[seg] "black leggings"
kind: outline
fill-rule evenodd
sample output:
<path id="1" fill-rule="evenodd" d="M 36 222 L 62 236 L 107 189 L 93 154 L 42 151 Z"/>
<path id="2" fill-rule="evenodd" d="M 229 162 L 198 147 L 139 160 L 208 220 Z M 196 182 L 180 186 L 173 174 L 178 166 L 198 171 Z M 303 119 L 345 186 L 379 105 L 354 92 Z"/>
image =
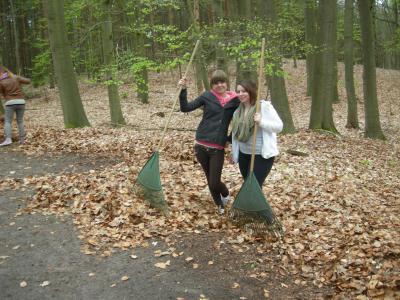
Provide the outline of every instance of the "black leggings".
<path id="1" fill-rule="evenodd" d="M 264 158 L 260 155 L 255 155 L 254 168 L 254 174 L 261 188 L 266 178 L 270 172 L 274 162 L 274 157 L 273 157 L 266 159 Z M 242 175 L 245 180 L 247 176 L 250 168 L 251 156 L 250 154 L 245 154 L 239 151 L 239 168 Z"/>
<path id="2" fill-rule="evenodd" d="M 202 167 L 207 179 L 208 186 L 214 201 L 217 206 L 222 206 L 221 195 L 225 197 L 229 194 L 229 192 L 225 184 L 221 182 L 221 178 L 222 170 L 224 162 L 224 149 L 221 150 L 210 148 L 196 144 L 194 148 L 197 160 L 198 160 Z"/>

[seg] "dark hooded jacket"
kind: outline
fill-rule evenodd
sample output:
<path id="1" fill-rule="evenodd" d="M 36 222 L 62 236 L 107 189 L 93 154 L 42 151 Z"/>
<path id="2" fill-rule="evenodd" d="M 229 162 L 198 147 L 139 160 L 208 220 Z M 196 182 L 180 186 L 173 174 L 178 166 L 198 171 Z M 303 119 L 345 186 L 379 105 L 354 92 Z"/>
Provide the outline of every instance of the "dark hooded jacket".
<path id="1" fill-rule="evenodd" d="M 203 106 L 203 116 L 196 132 L 196 141 L 203 141 L 217 144 L 224 147 L 228 140 L 227 131 L 234 112 L 240 103 L 238 97 L 235 97 L 223 106 L 212 92 L 208 91 L 205 92 L 197 98 L 190 102 L 187 99 L 187 89 L 182 89 L 179 97 L 180 103 L 180 108 L 182 112 L 189 112 Z"/>

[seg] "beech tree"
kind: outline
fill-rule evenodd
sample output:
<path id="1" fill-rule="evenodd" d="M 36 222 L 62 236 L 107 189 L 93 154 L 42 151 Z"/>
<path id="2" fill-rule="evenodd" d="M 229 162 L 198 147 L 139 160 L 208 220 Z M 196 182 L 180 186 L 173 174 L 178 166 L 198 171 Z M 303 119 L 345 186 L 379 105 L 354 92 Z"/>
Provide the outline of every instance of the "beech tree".
<path id="1" fill-rule="evenodd" d="M 351 128 L 358 128 L 359 126 L 358 121 L 357 104 L 355 92 L 354 81 L 353 54 L 353 6 L 353 0 L 346 0 L 345 3 L 344 28 L 344 52 L 345 74 L 345 83 L 347 99 L 347 122 L 346 127 Z"/>
<path id="2" fill-rule="evenodd" d="M 271 93 L 271 98 L 275 108 L 282 119 L 284 126 L 282 133 L 292 133 L 296 132 L 292 117 L 286 90 L 285 80 L 283 76 L 282 67 L 282 62 L 279 58 L 273 62 L 272 67 L 273 74 L 267 77 L 268 82 Z M 265 10 L 267 14 L 266 16 L 269 24 L 273 27 L 277 26 L 277 16 L 276 9 L 275 0 L 269 0 L 264 2 L 267 7 Z"/>
<path id="3" fill-rule="evenodd" d="M 332 109 L 332 100 L 334 96 L 334 90 L 335 86 L 334 82 L 335 76 L 335 67 L 336 63 L 334 49 L 336 34 L 336 11 L 337 9 L 335 0 L 324 0 L 319 2 L 318 15 L 317 44 L 319 49 L 315 57 L 315 64 L 313 70 L 313 80 L 312 101 L 309 128 L 312 129 L 320 129 L 332 132 L 337 133 L 333 120 Z"/>
<path id="4" fill-rule="evenodd" d="M 313 47 L 315 46 L 316 26 L 316 0 L 304 0 L 305 4 L 305 42 L 307 43 L 306 58 L 307 87 L 307 91 L 306 92 L 307 96 L 311 96 L 312 92 L 312 78 L 314 62 L 315 56 Z"/>
<path id="5" fill-rule="evenodd" d="M 53 62 L 63 112 L 64 120 L 64 126 L 67 128 L 90 126 L 89 122 L 86 116 L 79 92 L 75 74 L 74 71 L 66 32 L 64 14 L 64 1 L 62 0 L 55 1 L 51 0 L 45 0 L 44 3 L 46 8 L 50 43 L 52 52 Z"/>
<path id="6" fill-rule="evenodd" d="M 125 121 L 122 112 L 120 103 L 120 99 L 118 91 L 118 86 L 115 81 L 117 81 L 113 74 L 113 70 L 115 66 L 115 61 L 114 57 L 113 44 L 112 23 L 110 13 L 112 9 L 112 0 L 104 0 L 103 4 L 104 10 L 104 20 L 102 28 L 102 32 L 103 52 L 104 62 L 106 70 L 106 82 L 108 89 L 109 104 L 111 119 L 112 124 L 116 126 L 125 124 Z"/>
<path id="7" fill-rule="evenodd" d="M 365 137 L 377 139 L 386 139 L 381 129 L 377 96 L 376 77 L 375 52 L 375 45 L 373 25 L 373 18 L 372 18 L 374 6 L 374 0 L 358 0 L 358 7 L 360 18 L 362 41 L 363 65 L 363 89 L 364 97 L 365 119 Z"/>

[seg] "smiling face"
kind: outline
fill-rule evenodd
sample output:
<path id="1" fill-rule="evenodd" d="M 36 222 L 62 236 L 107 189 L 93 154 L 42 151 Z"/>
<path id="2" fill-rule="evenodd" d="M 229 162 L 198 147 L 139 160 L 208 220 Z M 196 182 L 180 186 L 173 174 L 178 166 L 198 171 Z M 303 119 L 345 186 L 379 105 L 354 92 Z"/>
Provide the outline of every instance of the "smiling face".
<path id="1" fill-rule="evenodd" d="M 227 89 L 227 83 L 223 81 L 218 81 L 212 85 L 212 90 L 216 93 L 222 95 L 224 95 L 226 93 Z"/>
<path id="2" fill-rule="evenodd" d="M 241 103 L 246 104 L 250 104 L 250 96 L 248 92 L 247 92 L 243 86 L 239 85 L 237 87 L 237 91 L 238 97 Z"/>

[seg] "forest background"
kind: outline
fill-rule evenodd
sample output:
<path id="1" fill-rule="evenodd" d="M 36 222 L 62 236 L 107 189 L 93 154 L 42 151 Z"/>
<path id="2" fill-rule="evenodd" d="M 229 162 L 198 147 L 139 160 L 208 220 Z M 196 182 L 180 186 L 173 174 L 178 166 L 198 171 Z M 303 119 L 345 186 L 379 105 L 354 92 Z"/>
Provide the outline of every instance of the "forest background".
<path id="1" fill-rule="evenodd" d="M 194 130 L 201 114 L 173 114 L 164 158 L 161 162 L 161 175 L 167 197 L 174 211 L 170 220 L 160 216 L 132 195 L 129 187 L 154 147 L 177 91 L 176 85 L 197 39 L 201 39 L 201 46 L 190 74 L 189 94 L 194 96 L 209 88 L 208 75 L 217 67 L 229 73 L 231 90 L 241 78 L 256 78 L 261 37 L 267 40 L 264 97 L 270 97 L 284 123 L 284 133 L 280 136 L 281 152 L 277 166 L 265 191 L 288 232 L 283 241 L 261 244 L 262 251 L 279 248 L 283 265 L 293 274 L 312 278 L 316 286 L 331 285 L 340 293 L 374 297 L 391 294 L 399 285 L 399 201 L 398 184 L 399 164 L 400 34 L 398 1 L 268 0 L 189 0 L 185 1 L 127 0 L 104 1 L 84 0 L 47 1 L 31 0 L 0 0 L 0 62 L 16 73 L 32 78 L 33 86 L 26 89 L 28 101 L 27 113 L 28 143 L 20 148 L 28 154 L 63 151 L 120 157 L 124 161 L 105 171 L 92 173 L 93 179 L 84 174 L 56 178 L 34 178 L 24 184 L 35 184 L 37 189 L 32 208 L 73 214 L 88 243 L 87 248 L 103 251 L 112 244 L 123 247 L 137 245 L 150 236 L 173 230 L 225 230 L 235 243 L 254 243 L 254 238 L 223 221 L 213 221 L 207 203 L 206 184 L 200 179 L 192 189 L 185 186 L 194 175 L 201 176 L 193 161 L 191 148 Z M 224 175 L 235 193 L 240 188 L 241 180 L 235 167 L 228 165 Z M 202 202 L 203 206 L 193 208 L 188 199 Z M 142 224 L 150 223 L 153 229 L 143 232 Z M 85 184 L 93 187 L 93 191 L 83 192 Z M 115 234 L 116 229 L 126 234 L 123 239 Z M 108 233 L 98 234 L 99 226 Z M 60 179 L 66 188 L 60 190 Z M 109 197 L 104 197 L 105 185 Z"/>

